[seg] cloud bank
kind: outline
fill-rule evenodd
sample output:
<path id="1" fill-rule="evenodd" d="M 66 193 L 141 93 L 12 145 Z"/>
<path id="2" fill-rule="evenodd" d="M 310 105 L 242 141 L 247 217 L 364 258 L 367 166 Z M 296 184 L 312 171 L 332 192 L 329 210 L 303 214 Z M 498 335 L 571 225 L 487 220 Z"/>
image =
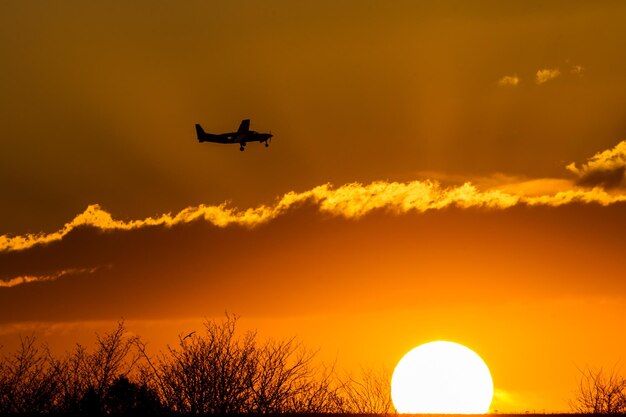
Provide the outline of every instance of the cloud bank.
<path id="1" fill-rule="evenodd" d="M 376 210 L 387 210 L 393 213 L 421 212 L 444 209 L 448 207 L 504 209 L 517 205 L 556 207 L 573 203 L 593 203 L 605 205 L 626 201 L 626 195 L 611 194 L 600 188 L 586 189 L 574 189 L 548 194 L 531 196 L 502 191 L 497 189 L 482 191 L 469 182 L 458 186 L 444 187 L 438 182 L 429 180 L 421 181 L 417 180 L 408 182 L 393 182 L 379 181 L 368 184 L 352 183 L 335 188 L 328 183 L 304 192 L 288 192 L 273 205 L 263 205 L 245 210 L 229 207 L 224 204 L 216 206 L 201 205 L 187 208 L 174 215 L 170 214 L 129 221 L 114 219 L 111 214 L 98 205 L 91 205 L 56 232 L 13 236 L 5 235 L 0 236 L 0 251 L 16 251 L 60 240 L 73 230 L 82 227 L 92 227 L 103 231 L 130 230 L 153 226 L 171 226 L 192 222 L 201 219 L 217 227 L 234 225 L 252 227 L 269 221 L 305 202 L 313 203 L 322 213 L 356 219 Z M 582 171 L 592 169 L 587 167 L 590 163 L 583 165 Z"/>
<path id="2" fill-rule="evenodd" d="M 442 186 L 440 182 L 428 179 L 403 182 L 375 181 L 369 184 L 351 183 L 336 188 L 328 183 L 303 192 L 290 192 L 284 195 L 273 205 L 264 205 L 243 210 L 225 205 L 202 205 L 186 208 L 174 215 L 168 213 L 155 217 L 126 221 L 113 218 L 112 214 L 96 204 L 88 206 L 86 210 L 64 225 L 60 230 L 50 233 L 29 234 L 13 236 L 7 235 L 0 236 L 0 252 L 17 251 L 60 240 L 77 228 L 90 227 L 103 231 L 125 231 L 154 226 L 170 227 L 201 220 L 218 227 L 237 226 L 252 227 L 269 221 L 304 203 L 312 204 L 322 213 L 352 219 L 357 219 L 375 210 L 386 210 L 396 214 L 444 209 L 449 207 L 470 208 L 505 209 L 518 205 L 555 207 L 575 203 L 607 205 L 626 201 L 626 195 L 606 191 L 626 184 L 626 141 L 622 141 L 613 148 L 596 154 L 579 167 L 573 162 L 565 168 L 579 177 L 576 183 L 566 188 L 568 180 L 542 179 L 520 182 L 505 176 L 495 176 L 494 181 L 482 190 L 470 182 L 454 186 Z M 32 277 L 24 277 L 21 282 L 27 282 Z"/>
<path id="3" fill-rule="evenodd" d="M 177 213 L 132 220 L 119 220 L 99 205 L 92 205 L 55 232 L 16 236 L 0 236 L 0 323 L 46 320 L 102 319 L 120 317 L 187 317 L 230 310 L 246 314 L 281 314 L 288 311 L 346 311 L 385 304 L 413 306 L 419 296 L 422 303 L 465 299 L 472 289 L 496 287 L 493 293 L 472 296 L 505 297 L 511 294 L 550 294 L 626 293 L 619 271 L 623 271 L 623 235 L 626 192 L 606 188 L 604 183 L 591 187 L 578 185 L 592 173 L 625 167 L 626 141 L 581 163 L 567 165 L 574 178 L 529 178 L 501 174 L 472 178 L 434 173 L 419 175 L 424 179 L 405 182 L 378 181 L 367 184 L 322 185 L 303 192 L 288 192 L 273 203 L 243 210 L 225 205 L 189 207 Z M 352 294 L 353 305 L 328 293 L 330 287 L 334 294 Z"/>

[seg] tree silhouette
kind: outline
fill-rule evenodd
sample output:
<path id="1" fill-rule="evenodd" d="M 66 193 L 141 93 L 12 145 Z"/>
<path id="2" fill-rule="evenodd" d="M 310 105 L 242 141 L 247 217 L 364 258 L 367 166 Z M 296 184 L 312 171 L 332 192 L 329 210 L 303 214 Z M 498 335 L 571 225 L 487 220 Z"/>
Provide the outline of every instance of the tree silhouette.
<path id="1" fill-rule="evenodd" d="M 134 368 L 139 358 L 139 354 L 133 351 L 137 338 L 128 336 L 124 322 L 120 320 L 113 331 L 102 336 L 96 335 L 97 340 L 95 349 L 91 352 L 78 343 L 74 352 L 59 360 L 50 357 L 49 364 L 55 371 L 57 384 L 56 407 L 59 411 L 70 412 L 85 411 L 85 407 L 89 408 L 90 412 L 101 412 L 107 392 L 115 379 L 121 376 L 128 376 Z"/>
<path id="2" fill-rule="evenodd" d="M 102 408 L 106 414 L 121 415 L 153 415 L 161 413 L 164 411 L 158 398 L 156 393 L 145 385 L 136 383 L 131 381 L 125 376 L 119 376 L 111 385 L 107 391 Z"/>
<path id="3" fill-rule="evenodd" d="M 33 336 L 20 339 L 20 346 L 15 354 L 5 358 L 0 364 L 0 414 L 41 413 L 53 408 L 57 386 L 55 370 L 48 366 L 47 359 L 49 355 L 47 348 L 36 344 L 36 338 Z"/>
<path id="4" fill-rule="evenodd" d="M 144 379 L 152 386 L 172 411 L 186 413 L 219 414 L 233 414 L 246 412 L 250 401 L 250 391 L 254 380 L 255 366 L 255 334 L 251 332 L 245 334 L 242 339 L 235 336 L 236 317 L 227 316 L 223 322 L 206 321 L 205 326 L 205 335 L 201 336 L 195 334 L 179 338 L 178 348 L 168 347 L 167 355 L 162 354 L 153 362 L 146 352 L 145 345 L 139 341 L 138 346 L 149 366 L 143 368 Z"/>
<path id="5" fill-rule="evenodd" d="M 256 369 L 254 381 L 252 388 L 253 398 L 251 411 L 258 414 L 304 411 L 305 408 L 310 408 L 306 401 L 307 397 L 311 397 L 311 391 L 316 389 L 312 385 L 315 380 L 314 373 L 311 363 L 315 354 L 304 349 L 292 339 L 284 341 L 270 341 L 257 349 L 256 360 Z"/>
<path id="6" fill-rule="evenodd" d="M 161 354 L 155 362 L 147 354 L 144 343 L 137 343 L 147 365 L 142 368 L 143 378 L 158 392 L 161 399 L 172 411 L 186 413 L 221 414 L 253 413 L 257 414 L 337 411 L 340 401 L 332 382 L 331 373 L 319 372 L 312 364 L 315 354 L 304 349 L 293 339 L 282 341 L 269 341 L 260 345 L 256 340 L 256 333 L 248 332 L 241 336 L 236 335 L 237 316 L 226 316 L 225 321 L 206 321 L 204 335 L 194 333 L 180 338 L 177 348 L 168 348 L 167 354 Z"/>
<path id="7" fill-rule="evenodd" d="M 585 414 L 624 414 L 626 411 L 626 379 L 617 373 L 616 369 L 606 372 L 601 368 L 597 370 L 589 368 L 581 371 L 581 377 L 575 399 L 569 404 L 575 412 Z"/>
<path id="8" fill-rule="evenodd" d="M 153 358 L 147 353 L 146 344 L 137 337 L 129 335 L 122 320 L 111 332 L 96 336 L 96 342 L 92 350 L 77 343 L 74 350 L 58 358 L 52 355 L 45 345 L 37 344 L 35 337 L 23 338 L 16 353 L 0 358 L 0 414 L 133 415 L 152 415 L 165 413 L 226 415 L 243 414 L 325 413 L 356 412 L 378 413 L 388 411 L 387 378 L 373 373 L 364 373 L 362 379 L 340 382 L 333 368 L 318 364 L 315 351 L 307 350 L 295 339 L 258 341 L 255 332 L 250 331 L 240 334 L 236 331 L 238 317 L 228 315 L 222 321 L 205 321 L 203 332 L 192 332 L 179 337 L 178 344 Z"/>
<path id="9" fill-rule="evenodd" d="M 344 400 L 344 409 L 350 413 L 361 414 L 390 414 L 394 409 L 391 397 L 391 374 L 386 368 L 378 371 L 362 368 L 359 379 L 349 375 L 342 385 L 342 393 Z"/>
<path id="10" fill-rule="evenodd" d="M 93 387 L 89 387 L 85 392 L 79 402 L 78 406 L 78 410 L 81 414 L 88 415 L 98 415 L 103 413 L 103 407 L 102 400 L 97 390 Z"/>

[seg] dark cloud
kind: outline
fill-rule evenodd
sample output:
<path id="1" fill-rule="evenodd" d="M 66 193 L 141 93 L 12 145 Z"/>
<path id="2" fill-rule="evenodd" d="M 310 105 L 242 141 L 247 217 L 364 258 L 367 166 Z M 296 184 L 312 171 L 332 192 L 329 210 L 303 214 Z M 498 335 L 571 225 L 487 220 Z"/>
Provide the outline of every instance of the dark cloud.
<path id="1" fill-rule="evenodd" d="M 614 189 L 626 186 L 626 141 L 622 141 L 614 147 L 597 153 L 591 157 L 579 167 L 574 163 L 569 164 L 566 168 L 578 176 L 577 185 L 588 187 L 601 187 L 607 189 Z"/>
<path id="2" fill-rule="evenodd" d="M 626 185 L 626 166 L 621 166 L 611 169 L 595 169 L 585 172 L 576 182 L 577 185 L 588 187 L 601 187 L 607 189 L 613 189 L 623 187 Z"/>

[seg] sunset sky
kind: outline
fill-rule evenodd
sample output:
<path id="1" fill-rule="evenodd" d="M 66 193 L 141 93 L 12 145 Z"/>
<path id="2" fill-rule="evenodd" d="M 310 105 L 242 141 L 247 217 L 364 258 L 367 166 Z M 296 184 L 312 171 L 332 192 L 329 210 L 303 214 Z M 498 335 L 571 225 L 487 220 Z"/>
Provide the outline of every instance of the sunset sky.
<path id="1" fill-rule="evenodd" d="M 156 349 L 226 311 L 240 315 L 243 328 L 257 329 L 262 337 L 297 337 L 340 369 L 393 368 L 402 355 L 419 344 L 435 340 L 452 340 L 474 349 L 490 367 L 496 391 L 492 411 L 569 411 L 582 367 L 612 367 L 626 360 L 626 336 L 622 330 L 626 313 L 626 3 L 618 1 L 209 1 L 66 1 L 8 0 L 0 2 L 0 347 L 9 352 L 23 335 L 37 334 L 59 352 L 71 348 L 75 341 L 91 343 L 94 333 L 108 330 L 121 318 Z M 241 153 L 236 146 L 196 142 L 194 123 L 213 133 L 231 132 L 247 117 L 253 129 L 275 135 L 269 149 L 253 142 Z"/>

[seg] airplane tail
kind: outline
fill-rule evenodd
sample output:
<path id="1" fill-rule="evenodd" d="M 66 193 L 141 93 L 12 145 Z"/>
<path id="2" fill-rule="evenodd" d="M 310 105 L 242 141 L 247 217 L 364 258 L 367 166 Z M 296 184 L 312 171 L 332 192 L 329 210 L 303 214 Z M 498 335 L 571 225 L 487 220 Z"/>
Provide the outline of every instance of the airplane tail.
<path id="1" fill-rule="evenodd" d="M 250 121 L 249 119 L 246 119 L 242 120 L 238 129 L 238 133 L 244 133 L 249 131 Z"/>
<path id="2" fill-rule="evenodd" d="M 197 135 L 197 139 L 199 142 L 203 142 L 207 134 L 206 133 L 203 129 L 200 124 L 195 124 L 196 133 Z"/>

